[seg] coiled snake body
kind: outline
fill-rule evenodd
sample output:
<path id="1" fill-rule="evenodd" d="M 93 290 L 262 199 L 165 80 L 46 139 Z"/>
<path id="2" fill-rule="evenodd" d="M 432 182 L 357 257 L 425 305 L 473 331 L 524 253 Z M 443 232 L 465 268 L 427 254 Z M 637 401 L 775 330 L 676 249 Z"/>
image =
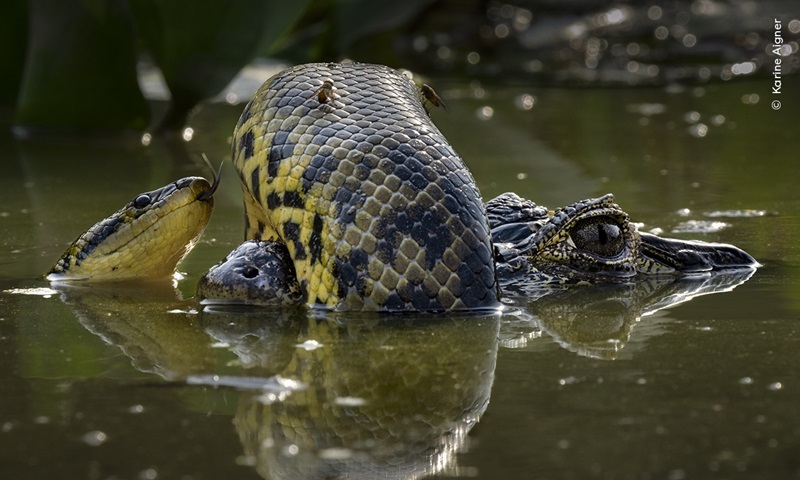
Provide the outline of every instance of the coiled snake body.
<path id="1" fill-rule="evenodd" d="M 234 133 L 233 161 L 242 181 L 246 218 L 246 239 L 278 241 L 287 246 L 303 298 L 310 304 L 340 305 L 350 309 L 435 310 L 487 307 L 496 304 L 497 290 L 489 227 L 481 196 L 468 169 L 426 114 L 418 88 L 407 76 L 385 66 L 357 64 L 307 64 L 288 69 L 267 82 L 245 108 Z"/>

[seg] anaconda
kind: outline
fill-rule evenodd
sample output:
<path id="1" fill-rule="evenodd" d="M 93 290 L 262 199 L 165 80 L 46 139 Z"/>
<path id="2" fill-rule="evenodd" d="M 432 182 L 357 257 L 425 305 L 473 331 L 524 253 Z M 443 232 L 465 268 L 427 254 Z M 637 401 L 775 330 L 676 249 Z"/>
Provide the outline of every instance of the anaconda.
<path id="1" fill-rule="evenodd" d="M 610 196 L 581 201 L 553 212 L 510 193 L 484 204 L 471 173 L 430 119 L 425 103 L 430 97 L 402 73 L 384 66 L 353 63 L 329 63 L 294 66 L 269 79 L 246 106 L 233 133 L 232 161 L 241 181 L 245 211 L 245 242 L 199 281 L 198 295 L 208 301 L 311 305 L 342 309 L 390 311 L 440 311 L 497 307 L 501 284 L 524 281 L 533 284 L 629 281 L 641 275 L 677 275 L 731 268 L 753 268 L 759 264 L 748 254 L 734 246 L 667 239 L 640 233 Z M 69 251 L 52 272 L 63 278 L 81 276 L 82 262 L 66 261 Z M 120 267 L 109 261 L 108 268 L 120 273 Z"/>
<path id="2" fill-rule="evenodd" d="M 194 246 L 209 221 L 213 205 L 213 194 L 218 185 L 217 180 L 211 186 L 206 179 L 201 177 L 186 177 L 155 190 L 137 195 L 117 212 L 98 222 L 77 238 L 50 270 L 48 277 L 53 280 L 89 280 L 100 281 L 154 278 L 172 275 L 177 265 Z"/>

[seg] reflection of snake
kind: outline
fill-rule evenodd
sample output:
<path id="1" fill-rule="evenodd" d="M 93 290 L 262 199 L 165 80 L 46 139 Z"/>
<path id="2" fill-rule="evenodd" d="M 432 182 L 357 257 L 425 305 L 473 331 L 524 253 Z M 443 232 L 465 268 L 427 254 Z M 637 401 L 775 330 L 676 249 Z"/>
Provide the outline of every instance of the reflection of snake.
<path id="1" fill-rule="evenodd" d="M 302 328 L 297 337 L 290 337 L 275 327 L 263 340 L 271 345 L 273 353 L 284 349 L 281 344 L 289 343 L 292 356 L 279 372 L 282 377 L 301 381 L 307 387 L 293 392 L 282 401 L 257 393 L 241 396 L 234 422 L 247 455 L 255 460 L 256 469 L 264 478 L 277 479 L 289 478 L 318 479 L 340 478 L 367 479 L 408 479 L 433 474 L 456 463 L 455 454 L 463 448 L 467 433 L 477 422 L 489 403 L 497 353 L 498 317 L 471 316 L 467 322 L 460 318 L 401 325 L 394 321 L 378 322 L 356 315 L 348 317 L 347 327 L 328 320 L 295 320 Z M 241 312 L 230 313 L 205 311 L 202 315 L 226 330 L 242 320 Z M 309 348 L 297 347 L 311 339 L 315 341 Z M 265 324 L 263 312 L 256 317 L 258 324 Z"/>
<path id="2" fill-rule="evenodd" d="M 246 107 L 233 134 L 233 162 L 242 183 L 248 241 L 201 279 L 197 292 L 205 298 L 273 303 L 304 303 L 349 309 L 435 311 L 495 307 L 498 299 L 498 284 L 516 280 L 536 282 L 626 281 L 637 274 L 705 273 L 721 267 L 752 267 L 757 264 L 749 255 L 733 246 L 676 241 L 639 233 L 611 196 L 577 202 L 553 213 L 513 194 L 504 194 L 484 205 L 470 172 L 428 117 L 425 103 L 442 104 L 430 87 L 419 89 L 403 73 L 381 66 L 349 63 L 300 65 L 281 72 L 265 83 Z M 160 203 L 165 195 L 160 190 L 139 196 L 117 215 L 130 211 L 122 220 L 114 216 L 96 225 L 72 246 L 51 272 L 62 277 L 118 278 L 147 270 L 141 266 L 158 258 L 152 276 L 171 272 L 186 247 L 163 256 L 147 242 L 165 235 L 192 245 L 207 219 L 212 191 L 206 185 L 183 196 L 207 205 L 180 234 L 164 221 L 140 228 L 138 218 L 150 215 L 137 204 Z M 121 253 L 146 243 L 145 254 Z M 164 188 L 175 191 L 178 184 L 192 184 L 185 179 Z M 107 271 L 89 270 L 89 265 L 104 267 Z M 131 232 L 143 240 L 133 242 Z"/>

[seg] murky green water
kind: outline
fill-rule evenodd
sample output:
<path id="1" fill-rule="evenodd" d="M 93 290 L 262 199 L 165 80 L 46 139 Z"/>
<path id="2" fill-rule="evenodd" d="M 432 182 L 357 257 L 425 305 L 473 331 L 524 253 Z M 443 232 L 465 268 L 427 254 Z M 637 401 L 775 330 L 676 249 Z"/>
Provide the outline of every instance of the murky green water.
<path id="1" fill-rule="evenodd" d="M 800 376 L 798 370 L 800 339 L 800 202 L 796 112 L 800 105 L 800 83 L 786 82 L 782 111 L 772 111 L 767 80 L 682 89 L 596 90 L 550 90 L 437 83 L 452 112 L 434 112 L 434 118 L 473 171 L 485 198 L 511 190 L 551 208 L 611 191 L 633 219 L 670 236 L 736 243 L 765 264 L 750 278 L 724 278 L 516 295 L 508 314 L 485 317 L 429 319 L 309 315 L 303 311 L 202 310 L 190 298 L 199 275 L 241 241 L 243 226 L 237 179 L 228 165 L 213 219 L 200 244 L 181 267 L 186 277 L 178 286 L 50 288 L 40 277 L 78 234 L 137 194 L 189 174 L 209 174 L 198 158 L 201 151 L 217 162 L 228 155 L 227 139 L 241 107 L 207 106 L 194 117 L 191 142 L 154 140 L 145 148 L 137 138 L 103 140 L 80 138 L 16 141 L 7 133 L 0 140 L 3 174 L 0 178 L 0 386 L 0 478 L 180 479 L 225 478 L 417 478 L 421 477 L 670 479 L 697 478 L 800 478 Z"/>

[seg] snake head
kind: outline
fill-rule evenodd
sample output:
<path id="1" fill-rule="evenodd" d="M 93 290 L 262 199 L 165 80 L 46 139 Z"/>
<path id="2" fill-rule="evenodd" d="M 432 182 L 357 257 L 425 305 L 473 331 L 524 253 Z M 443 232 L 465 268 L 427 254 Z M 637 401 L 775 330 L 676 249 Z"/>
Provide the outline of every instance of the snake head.
<path id="1" fill-rule="evenodd" d="M 52 281 L 93 280 L 120 280 L 162 278 L 172 275 L 177 265 L 193 247 L 209 221 L 213 205 L 212 195 L 215 189 L 207 180 L 201 177 L 186 177 L 155 190 L 137 195 L 121 209 L 93 226 L 76 239 L 48 273 L 47 278 Z"/>

